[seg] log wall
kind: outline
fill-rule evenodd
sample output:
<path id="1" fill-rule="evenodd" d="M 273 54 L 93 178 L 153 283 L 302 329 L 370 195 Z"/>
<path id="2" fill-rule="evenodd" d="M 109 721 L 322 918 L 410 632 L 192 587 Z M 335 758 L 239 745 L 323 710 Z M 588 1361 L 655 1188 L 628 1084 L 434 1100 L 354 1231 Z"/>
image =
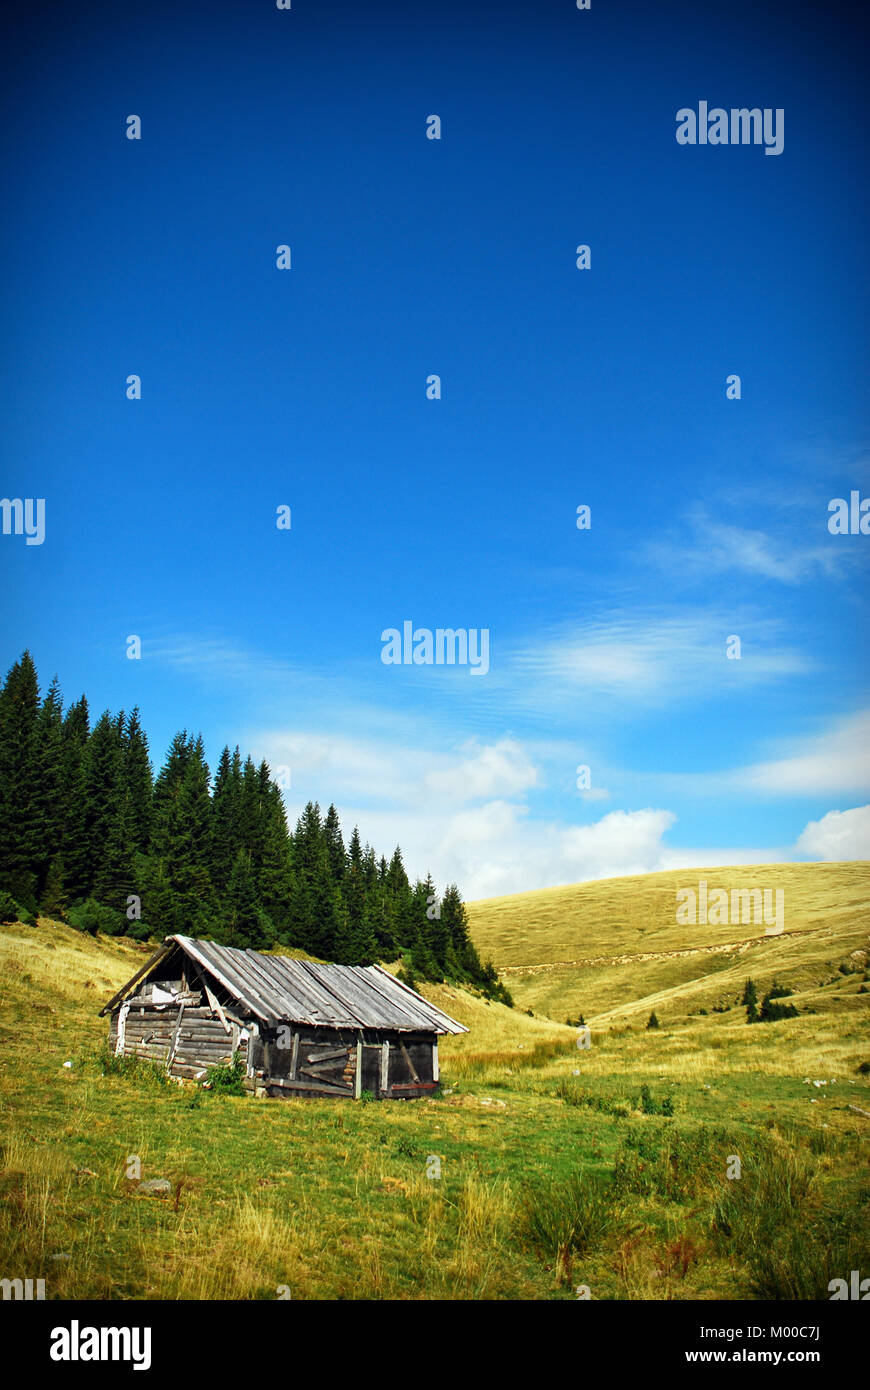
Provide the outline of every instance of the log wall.
<path id="1" fill-rule="evenodd" d="M 170 1074 L 189 1079 L 202 1077 L 210 1067 L 231 1062 L 237 1054 L 248 1071 L 244 1086 L 249 1092 L 274 1096 L 323 1096 L 353 1098 L 364 1090 L 380 1099 L 404 1099 L 431 1094 L 437 1082 L 434 1036 L 425 1034 L 412 1035 L 374 1030 L 335 1029 L 285 1025 L 271 1030 L 250 1025 L 251 1039 L 241 1037 L 239 1023 L 227 1017 L 230 1032 L 207 1004 L 169 1005 L 133 1001 L 125 1014 L 123 1055 L 141 1057 L 169 1067 Z M 113 1050 L 117 1047 L 119 1010 L 110 1017 L 109 1042 Z"/>

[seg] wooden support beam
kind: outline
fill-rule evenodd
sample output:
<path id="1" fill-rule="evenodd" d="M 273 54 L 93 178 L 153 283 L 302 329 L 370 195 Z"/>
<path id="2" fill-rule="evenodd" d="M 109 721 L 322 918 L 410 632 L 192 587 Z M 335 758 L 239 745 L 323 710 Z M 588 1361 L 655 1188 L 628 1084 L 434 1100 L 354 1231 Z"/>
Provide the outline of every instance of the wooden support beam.
<path id="1" fill-rule="evenodd" d="M 177 1051 L 185 1005 L 182 1003 L 179 1007 L 178 1016 L 167 1062 L 167 1070 L 171 1069 Z"/>
<path id="2" fill-rule="evenodd" d="M 169 946 L 164 945 L 159 948 L 140 969 L 112 998 L 100 1011 L 100 1017 L 111 1011 L 114 1007 L 144 975 L 148 973 L 156 964 L 174 948 L 175 943 Z"/>
<path id="3" fill-rule="evenodd" d="M 407 1065 L 414 1082 L 420 1085 L 420 1079 L 414 1067 L 409 1054 L 401 1039 L 399 1045 L 404 1059 Z"/>

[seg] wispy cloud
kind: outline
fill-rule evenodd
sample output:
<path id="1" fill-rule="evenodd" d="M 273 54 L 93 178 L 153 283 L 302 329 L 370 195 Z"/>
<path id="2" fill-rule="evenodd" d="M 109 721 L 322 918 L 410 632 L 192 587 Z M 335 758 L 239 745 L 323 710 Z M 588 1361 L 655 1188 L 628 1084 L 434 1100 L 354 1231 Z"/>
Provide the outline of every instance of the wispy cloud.
<path id="1" fill-rule="evenodd" d="M 781 627 L 775 620 L 753 618 L 751 614 L 691 612 L 680 614 L 641 614 L 620 612 L 565 628 L 514 653 L 513 665 L 549 703 L 579 695 L 636 703 L 697 700 L 703 693 L 732 687 L 738 673 L 743 686 L 774 681 L 806 672 L 813 665 L 807 653 L 780 643 Z M 742 652 L 740 662 L 727 659 L 726 640 L 733 635 L 741 636 Z"/>
<path id="2" fill-rule="evenodd" d="M 827 498 L 820 490 L 815 500 L 815 512 L 789 516 L 787 522 L 779 515 L 777 533 L 727 521 L 712 514 L 706 505 L 699 503 L 688 509 L 681 522 L 666 538 L 649 543 L 643 550 L 644 558 L 661 570 L 684 577 L 690 573 L 706 578 L 729 570 L 794 586 L 820 576 L 833 577 L 843 573 L 853 557 L 841 547 L 837 548 L 826 534 Z"/>

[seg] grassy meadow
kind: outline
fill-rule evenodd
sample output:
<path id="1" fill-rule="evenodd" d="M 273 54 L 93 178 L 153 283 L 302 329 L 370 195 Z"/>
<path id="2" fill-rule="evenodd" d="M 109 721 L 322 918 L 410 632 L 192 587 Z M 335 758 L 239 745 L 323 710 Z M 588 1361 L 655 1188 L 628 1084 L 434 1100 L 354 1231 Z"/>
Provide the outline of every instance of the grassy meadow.
<path id="1" fill-rule="evenodd" d="M 365 1103 L 240 1098 L 169 1079 L 147 1064 L 109 1058 L 99 1008 L 145 959 L 148 948 L 118 938 L 90 937 L 54 921 L 0 928 L 0 1245 L 6 1277 L 45 1278 L 47 1298 L 242 1299 L 577 1299 L 753 1299 L 826 1298 L 829 1279 L 870 1271 L 867 1162 L 870 1109 L 869 865 L 843 864 L 724 869 L 611 881 L 469 905 L 474 939 L 504 973 L 517 1005 L 513 1011 L 446 984 L 421 991 L 471 1030 L 441 1042 L 442 1093 L 425 1102 Z M 736 945 L 750 930 L 674 926 L 674 885 L 752 886 L 751 873 L 760 885 L 786 887 L 784 935 Z M 763 993 L 775 977 L 789 987 L 800 1016 L 749 1026 L 738 1000 L 749 974 Z M 167 1195 L 146 1197 L 127 1174 L 135 1154 L 143 1177 L 169 1179 Z M 592 1046 L 577 1048 L 577 1030 L 563 1021 L 584 1014 Z M 646 1027 L 653 1008 L 661 1026 Z"/>

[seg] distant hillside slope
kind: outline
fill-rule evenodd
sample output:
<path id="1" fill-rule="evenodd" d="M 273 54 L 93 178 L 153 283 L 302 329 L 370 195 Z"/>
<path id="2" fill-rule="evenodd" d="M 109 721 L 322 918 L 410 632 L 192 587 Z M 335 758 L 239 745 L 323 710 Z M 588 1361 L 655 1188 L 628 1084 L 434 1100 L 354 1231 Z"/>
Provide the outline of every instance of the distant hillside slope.
<path id="1" fill-rule="evenodd" d="M 752 972 L 763 982 L 778 974 L 803 989 L 817 985 L 850 953 L 867 947 L 870 928 L 870 862 L 779 864 L 683 870 L 591 882 L 470 903 L 467 907 L 472 936 L 482 955 L 491 957 L 520 1005 L 559 1020 L 580 1015 L 600 1017 L 672 1004 L 683 1012 L 717 1006 Z M 767 935 L 766 926 L 743 921 L 679 925 L 676 919 L 678 889 L 692 888 L 697 893 L 702 880 L 711 894 L 716 888 L 733 889 L 783 890 L 783 935 Z"/>

